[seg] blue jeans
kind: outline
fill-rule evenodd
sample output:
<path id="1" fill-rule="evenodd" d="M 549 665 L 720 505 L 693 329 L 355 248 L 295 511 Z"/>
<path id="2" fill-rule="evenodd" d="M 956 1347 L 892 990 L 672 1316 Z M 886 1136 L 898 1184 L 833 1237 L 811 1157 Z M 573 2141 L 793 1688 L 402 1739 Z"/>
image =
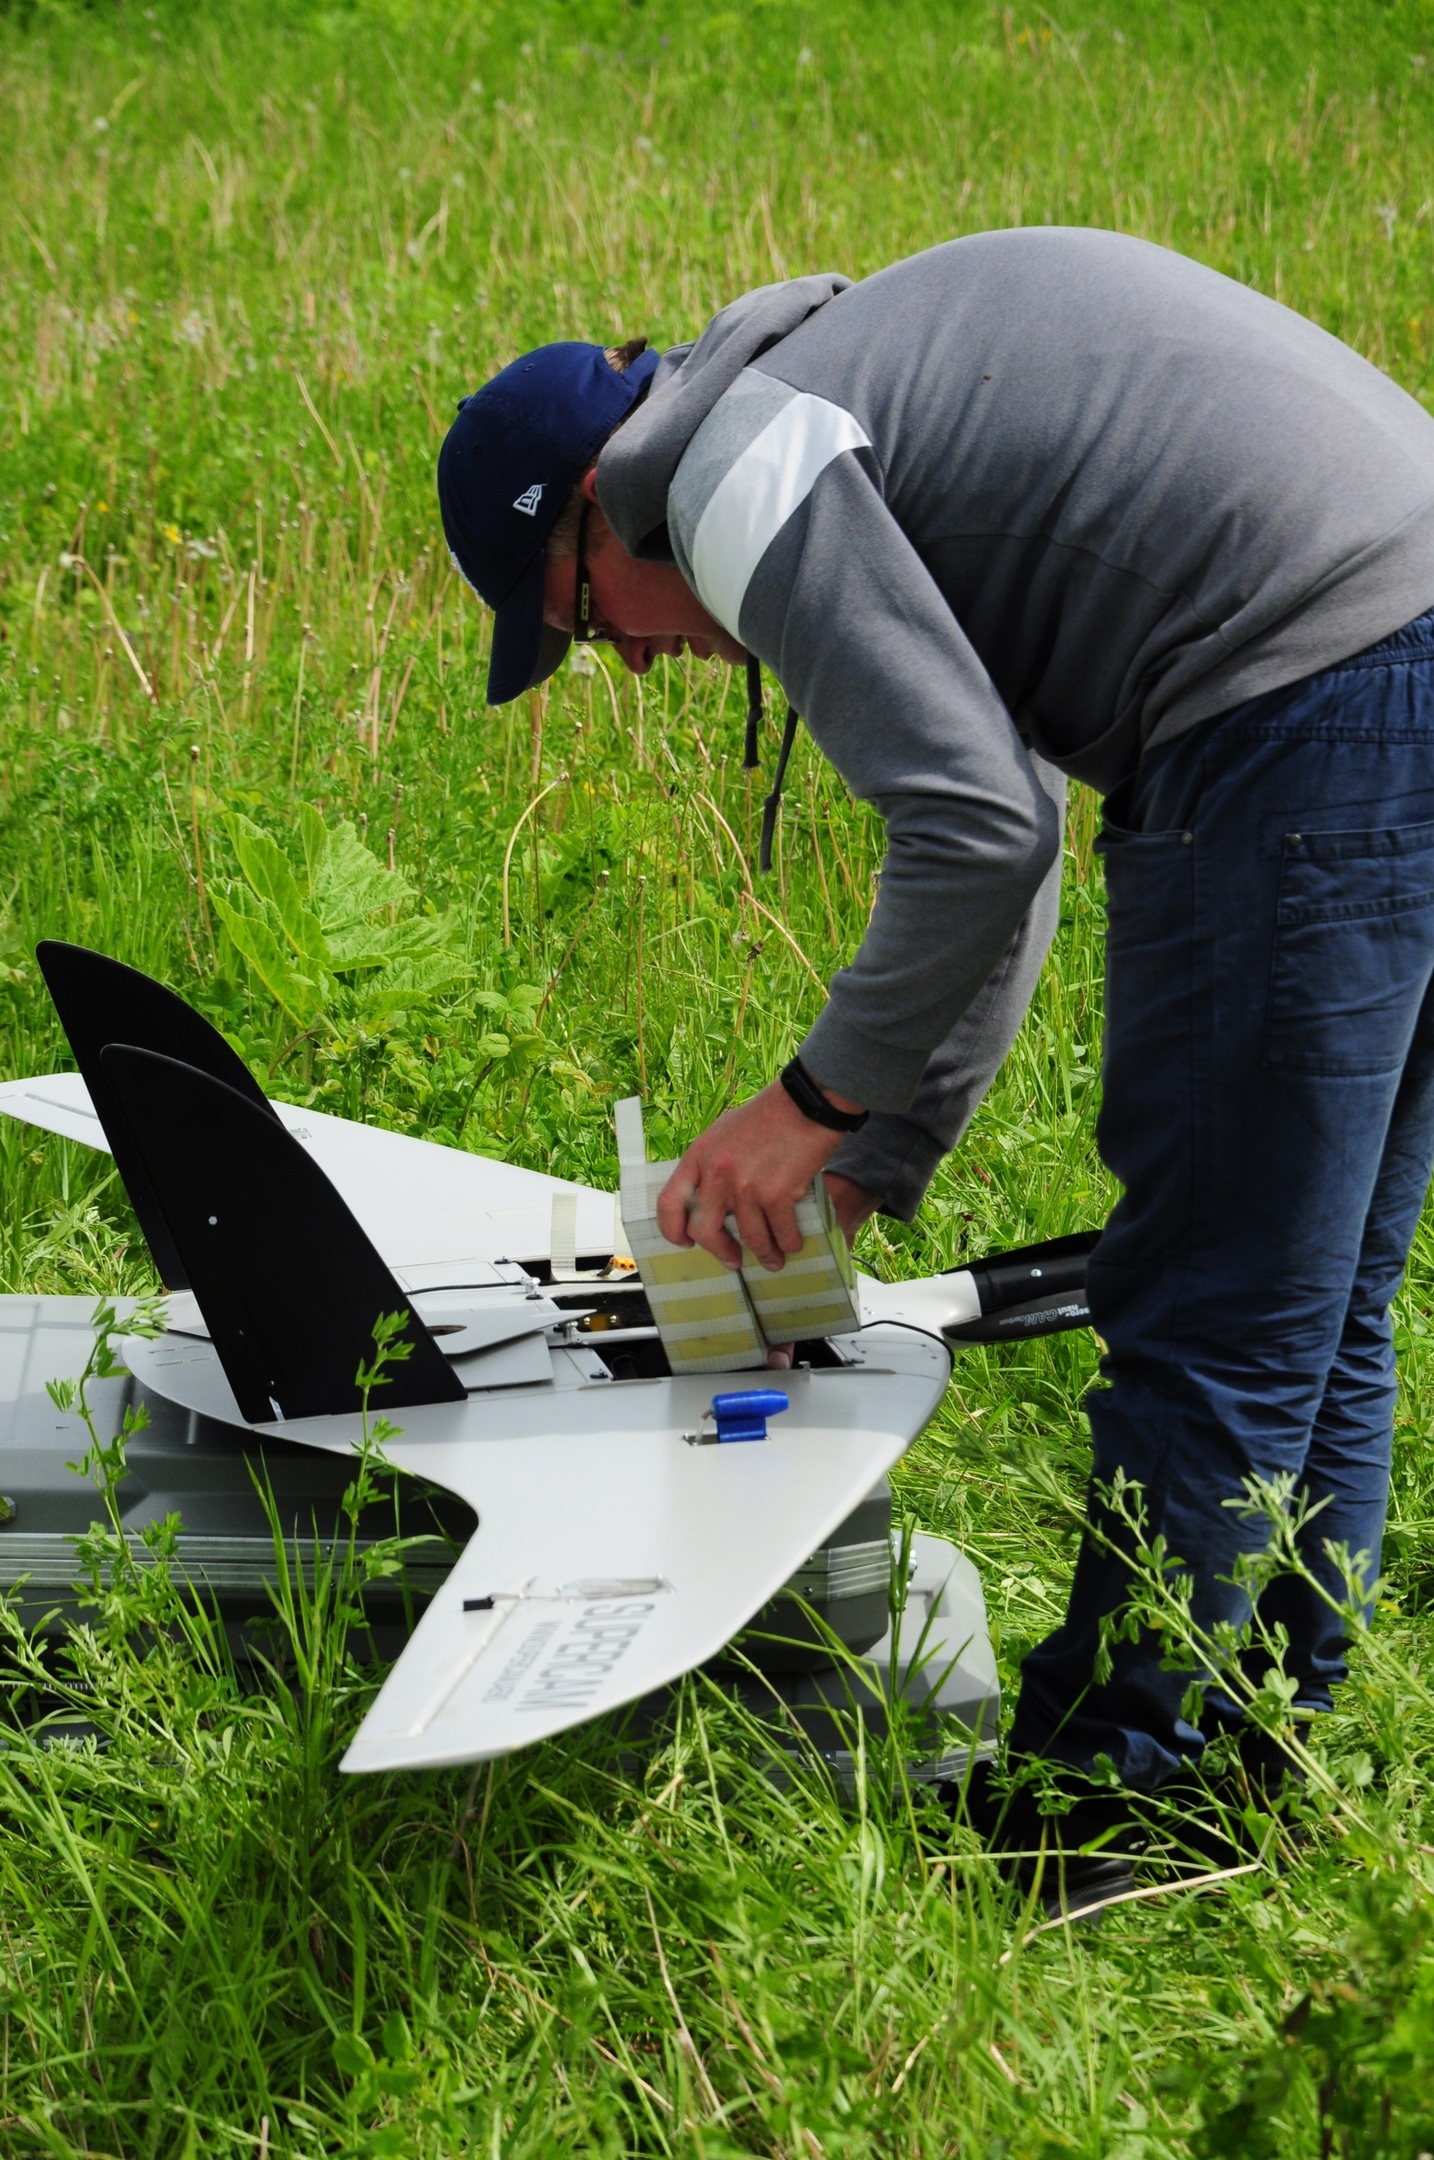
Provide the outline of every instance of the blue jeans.
<path id="1" fill-rule="evenodd" d="M 1107 802 L 1103 838 L 1109 906 L 1101 1155 L 1125 1188 L 1089 1266 L 1092 1323 L 1109 1348 L 1089 1403 L 1097 1487 L 1120 1469 L 1144 1487 L 1148 1526 L 1193 1573 L 1196 1620 L 1246 1622 L 1250 1606 L 1228 1579 L 1239 1553 L 1262 1544 L 1267 1530 L 1222 1505 L 1248 1477 L 1291 1473 L 1320 1509 L 1305 1540 L 1309 1564 L 1337 1590 L 1325 1540 L 1362 1555 L 1365 1581 L 1377 1574 L 1388 1487 L 1396 1381 L 1389 1306 L 1403 1273 L 1434 1157 L 1434 612 L 1326 672 L 1239 706 L 1153 754 Z M 1161 1671 L 1158 1640 L 1118 1644 L 1108 1681 L 1092 1681 L 1101 1620 L 1129 1596 L 1126 1562 L 1085 1538 L 1064 1624 L 1026 1657 L 1011 1746 L 1083 1767 L 1105 1754 L 1130 1786 L 1149 1790 L 1203 1750 L 1203 1732 L 1180 1714 L 1190 1675 Z M 1324 1710 L 1344 1672 L 1345 1628 L 1315 1595 L 1286 1576 L 1264 1594 L 1260 1617 L 1285 1624 L 1299 1707 Z M 1228 1697 L 1210 1696 L 1214 1722 L 1237 1715 Z"/>

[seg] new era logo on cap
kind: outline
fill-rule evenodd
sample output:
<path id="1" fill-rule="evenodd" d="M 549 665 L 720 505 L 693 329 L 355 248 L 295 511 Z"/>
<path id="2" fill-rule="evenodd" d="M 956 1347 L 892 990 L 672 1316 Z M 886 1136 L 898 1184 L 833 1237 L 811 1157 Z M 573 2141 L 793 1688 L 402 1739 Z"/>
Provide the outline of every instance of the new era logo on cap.
<path id="1" fill-rule="evenodd" d="M 544 484 L 535 483 L 524 491 L 513 503 L 513 508 L 531 517 L 536 515 L 538 507 L 544 492 Z"/>

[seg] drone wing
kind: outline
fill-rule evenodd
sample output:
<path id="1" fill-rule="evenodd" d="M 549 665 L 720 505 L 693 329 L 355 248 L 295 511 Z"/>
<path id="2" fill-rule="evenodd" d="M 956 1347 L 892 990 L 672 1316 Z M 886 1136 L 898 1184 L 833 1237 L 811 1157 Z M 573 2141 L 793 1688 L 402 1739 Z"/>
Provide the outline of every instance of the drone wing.
<path id="1" fill-rule="evenodd" d="M 70 1072 L 0 1082 L 0 1114 L 104 1152 L 110 1152 L 109 1143 L 81 1074 Z"/>
<path id="2" fill-rule="evenodd" d="M 872 1327 L 844 1342 L 844 1365 L 776 1375 L 790 1403 L 763 1442 L 698 1444 L 714 1383 L 711 1374 L 630 1383 L 557 1381 L 566 1352 L 533 1339 L 553 1377 L 534 1386 L 535 1371 L 517 1372 L 512 1386 L 493 1368 L 503 1351 L 458 1358 L 468 1400 L 420 1404 L 397 1412 L 402 1435 L 386 1444 L 386 1460 L 469 1501 L 480 1522 L 389 1675 L 343 1761 L 350 1772 L 430 1767 L 497 1756 L 651 1693 L 719 1652 L 839 1525 L 918 1434 L 941 1401 L 951 1356 L 935 1338 L 906 1326 Z M 145 1387 L 226 1426 L 244 1423 L 212 1342 L 171 1336 L 126 1344 L 126 1361 Z M 345 1414 L 265 1423 L 262 1433 L 349 1456 L 361 1440 L 361 1418 Z"/>
<path id="3" fill-rule="evenodd" d="M 414 1417 L 392 1456 L 457 1491 L 479 1495 L 480 1525 L 380 1691 L 343 1761 L 348 1772 L 428 1767 L 503 1754 L 663 1687 L 719 1653 L 875 1485 L 920 1431 L 945 1389 L 948 1356 L 930 1341 L 918 1358 L 902 1352 L 905 1371 L 784 1374 L 791 1403 L 764 1443 L 693 1446 L 671 1420 L 686 1408 L 697 1424 L 712 1382 L 670 1381 L 651 1391 L 651 1422 L 613 1387 L 590 1391 L 570 1427 L 499 1439 L 423 1445 Z"/>
<path id="4" fill-rule="evenodd" d="M 461 1281 L 466 1263 L 545 1258 L 550 1254 L 553 1195 L 571 1195 L 577 1208 L 576 1243 L 579 1254 L 608 1255 L 614 1248 L 614 1200 L 612 1194 L 469 1152 L 271 1099 L 273 1112 L 338 1190 L 382 1256 L 411 1290 Z M 83 1079 L 74 1072 L 0 1083 L 0 1114 L 107 1152 L 110 1146 Z"/>
<path id="5" fill-rule="evenodd" d="M 615 1248 L 615 1201 L 611 1194 L 466 1151 L 282 1103 L 273 1104 L 281 1120 L 343 1196 L 387 1262 L 412 1290 L 462 1281 L 465 1261 L 546 1259 L 550 1252 L 554 1194 L 573 1195 L 577 1210 L 577 1249 L 581 1254 L 609 1256 Z"/>

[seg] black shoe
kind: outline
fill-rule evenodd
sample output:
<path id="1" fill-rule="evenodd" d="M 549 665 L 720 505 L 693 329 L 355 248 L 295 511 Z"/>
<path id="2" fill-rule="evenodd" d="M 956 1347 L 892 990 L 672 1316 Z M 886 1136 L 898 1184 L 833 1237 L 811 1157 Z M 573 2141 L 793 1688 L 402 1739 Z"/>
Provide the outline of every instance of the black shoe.
<path id="1" fill-rule="evenodd" d="M 1263 1796 L 1275 1801 L 1305 1788 L 1306 1774 L 1273 1736 L 1254 1726 L 1239 1727 L 1236 1743 L 1240 1775 Z"/>
<path id="2" fill-rule="evenodd" d="M 1241 1734 L 1234 1759 L 1208 1772 L 1193 1768 L 1178 1774 L 1141 1800 L 1140 1811 L 1153 1846 L 1178 1865 L 1217 1871 L 1264 1859 L 1283 1871 L 1293 1854 L 1309 1842 L 1309 1830 L 1302 1817 L 1305 1774 L 1265 1735 L 1254 1730 Z"/>
<path id="3" fill-rule="evenodd" d="M 1035 1894 L 1049 1919 L 1093 1920 L 1110 1900 L 1129 1894 L 1136 1886 L 1131 1862 L 1144 1846 L 1144 1833 L 1136 1821 L 1127 1796 L 1072 1779 L 1059 1796 L 1071 1800 L 1065 1812 L 1043 1813 L 1036 1791 L 1020 1782 L 997 1790 L 989 1762 L 976 1764 L 967 1783 L 940 1785 L 936 1796 L 951 1814 L 974 1831 L 1024 1899 Z"/>

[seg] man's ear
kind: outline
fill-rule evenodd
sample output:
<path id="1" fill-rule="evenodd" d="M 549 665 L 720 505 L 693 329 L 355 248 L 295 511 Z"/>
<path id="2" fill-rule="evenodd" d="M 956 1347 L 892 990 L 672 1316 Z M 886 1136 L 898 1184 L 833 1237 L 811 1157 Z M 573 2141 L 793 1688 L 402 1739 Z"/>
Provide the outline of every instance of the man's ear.
<path id="1" fill-rule="evenodd" d="M 597 501 L 596 472 L 595 461 L 582 475 L 578 483 L 579 488 L 588 503 L 596 505 Z"/>

